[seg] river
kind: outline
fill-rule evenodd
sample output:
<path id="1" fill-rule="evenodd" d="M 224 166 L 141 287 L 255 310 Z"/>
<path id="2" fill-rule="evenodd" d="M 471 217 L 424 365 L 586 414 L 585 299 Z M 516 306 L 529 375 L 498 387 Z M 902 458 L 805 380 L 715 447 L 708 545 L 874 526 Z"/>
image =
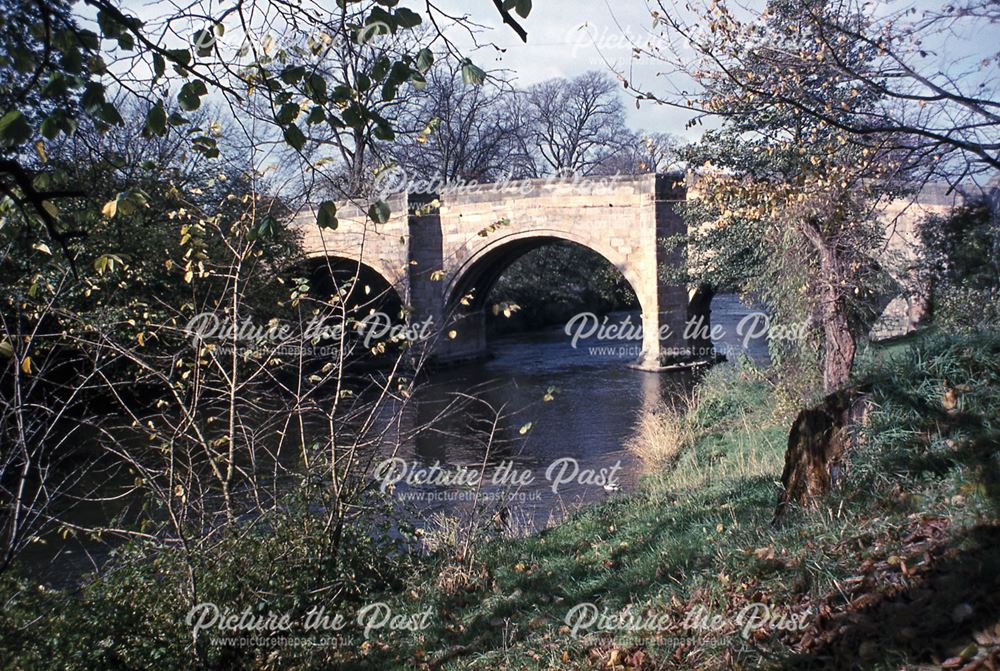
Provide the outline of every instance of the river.
<path id="1" fill-rule="evenodd" d="M 541 529 L 578 507 L 635 489 L 644 468 L 627 446 L 643 413 L 665 405 L 673 406 L 690 391 L 695 376 L 690 372 L 650 373 L 629 366 L 639 355 L 641 340 L 603 342 L 594 337 L 575 343 L 560 326 L 537 332 L 490 340 L 491 359 L 435 371 L 428 386 L 419 393 L 417 411 L 421 420 L 431 417 L 457 393 L 473 393 L 485 402 L 478 406 L 476 432 L 465 413 L 449 418 L 439 430 L 422 434 L 401 449 L 396 464 L 386 467 L 386 481 L 396 481 L 396 495 L 412 503 L 422 515 L 467 513 L 477 494 L 505 516 L 504 523 L 520 532 Z M 742 351 L 760 363 L 767 360 L 766 338 L 743 341 L 737 327 L 750 310 L 733 295 L 719 295 L 712 303 L 712 322 L 725 333 L 714 341 L 717 349 L 731 354 Z M 474 471 L 482 477 L 467 477 L 461 484 L 407 484 L 407 476 L 456 480 Z M 481 438 L 496 410 L 504 409 L 492 445 Z M 638 312 L 609 314 L 609 323 L 639 322 Z"/>

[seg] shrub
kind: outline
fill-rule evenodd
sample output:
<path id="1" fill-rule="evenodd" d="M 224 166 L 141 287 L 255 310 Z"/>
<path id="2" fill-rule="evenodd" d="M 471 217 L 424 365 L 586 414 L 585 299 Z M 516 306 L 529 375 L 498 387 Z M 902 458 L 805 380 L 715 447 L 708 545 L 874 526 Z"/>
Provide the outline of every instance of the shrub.
<path id="1" fill-rule="evenodd" d="M 75 590 L 46 590 L 9 576 L 0 585 L 7 605 L 0 619 L 5 634 L 0 641 L 0 659 L 12 660 L 14 668 L 107 669 L 206 668 L 210 669 L 329 668 L 341 656 L 357 648 L 268 644 L 256 647 L 213 644 L 203 631 L 195 647 L 186 616 L 197 603 L 211 603 L 237 613 L 248 607 L 255 615 L 293 613 L 293 619 L 303 617 L 309 608 L 322 605 L 330 615 L 340 612 L 349 621 L 361 605 L 380 600 L 381 595 L 399 590 L 413 566 L 409 533 L 388 529 L 388 518 L 380 517 L 346 526 L 339 550 L 332 549 L 323 511 L 296 506 L 250 521 L 218 538 L 192 540 L 188 554 L 181 546 L 152 547 L 136 542 L 117 549 L 105 567 Z M 361 635 L 347 628 L 344 636 Z"/>

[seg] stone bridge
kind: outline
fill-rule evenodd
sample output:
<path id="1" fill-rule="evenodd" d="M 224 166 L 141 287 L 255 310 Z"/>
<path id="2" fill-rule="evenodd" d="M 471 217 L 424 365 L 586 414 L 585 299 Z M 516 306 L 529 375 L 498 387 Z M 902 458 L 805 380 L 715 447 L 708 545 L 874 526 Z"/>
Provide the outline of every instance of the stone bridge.
<path id="1" fill-rule="evenodd" d="M 385 224 L 374 224 L 361 209 L 348 205 L 338 207 L 338 229 L 319 229 L 314 211 L 306 210 L 296 218 L 308 257 L 343 260 L 377 275 L 393 288 L 415 323 L 431 318 L 434 324 L 447 329 L 448 336 L 436 341 L 433 357 L 440 362 L 478 357 L 486 352 L 486 300 L 491 288 L 506 268 L 525 252 L 556 241 L 571 241 L 598 253 L 620 271 L 639 299 L 643 332 L 642 353 L 636 365 L 646 369 L 708 357 L 712 348 L 704 340 L 684 337 L 687 320 L 699 317 L 707 324 L 711 296 L 663 281 L 660 269 L 680 262 L 657 240 L 686 231 L 685 224 L 674 208 L 688 196 L 679 175 L 648 174 L 633 176 L 597 177 L 563 181 L 540 179 L 458 189 L 437 196 L 401 194 L 388 199 L 392 214 Z M 910 249 L 915 239 L 914 225 L 923 210 L 897 216 L 891 236 L 893 248 Z M 911 308 L 903 321 L 914 322 L 920 312 Z"/>

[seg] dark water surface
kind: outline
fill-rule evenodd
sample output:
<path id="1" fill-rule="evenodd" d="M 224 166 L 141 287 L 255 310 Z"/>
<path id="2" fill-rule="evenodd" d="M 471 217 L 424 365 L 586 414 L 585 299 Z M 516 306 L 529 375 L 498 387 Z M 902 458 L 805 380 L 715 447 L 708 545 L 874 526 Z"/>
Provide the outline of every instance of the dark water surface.
<path id="1" fill-rule="evenodd" d="M 480 493 L 487 501 L 506 500 L 512 522 L 525 530 L 540 529 L 580 505 L 598 501 L 635 488 L 643 468 L 626 446 L 637 430 L 640 416 L 665 404 L 673 405 L 690 390 L 695 380 L 691 372 L 651 373 L 630 367 L 641 349 L 641 341 L 601 341 L 593 337 L 575 343 L 560 327 L 543 331 L 491 340 L 492 359 L 439 371 L 431 375 L 431 384 L 420 392 L 417 405 L 418 420 L 427 421 L 456 393 L 474 393 L 490 405 L 477 406 L 481 417 L 472 430 L 465 415 L 447 419 L 440 430 L 420 435 L 397 454 L 407 465 L 395 467 L 394 474 L 428 471 L 435 464 L 453 474 L 463 467 L 484 473 Z M 712 302 L 712 322 L 726 333 L 716 341 L 716 348 L 732 355 L 742 351 L 758 362 L 768 358 L 765 338 L 744 340 L 737 327 L 750 310 L 734 296 L 721 295 Z M 397 495 L 413 502 L 423 514 L 467 512 L 476 493 L 476 486 L 424 485 L 407 486 L 405 480 L 397 486 Z M 504 414 L 493 444 L 487 447 L 478 434 L 501 407 Z M 529 483 L 515 487 L 502 469 L 531 474 Z M 632 323 L 640 323 L 638 312 L 609 314 L 609 323 L 618 323 L 630 316 Z M 746 320 L 743 336 L 752 325 Z"/>

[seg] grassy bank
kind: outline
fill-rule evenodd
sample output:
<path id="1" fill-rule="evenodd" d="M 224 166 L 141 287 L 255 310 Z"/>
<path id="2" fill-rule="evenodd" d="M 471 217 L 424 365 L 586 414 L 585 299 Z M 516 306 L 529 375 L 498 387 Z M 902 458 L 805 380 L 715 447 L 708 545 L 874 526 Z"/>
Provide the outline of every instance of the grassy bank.
<path id="1" fill-rule="evenodd" d="M 379 601 L 404 618 L 396 630 L 345 628 L 321 645 L 211 645 L 202 638 L 200 663 L 210 668 L 382 669 L 393 668 L 497 669 L 932 668 L 987 668 L 996 662 L 1000 637 L 1000 464 L 998 460 L 1000 401 L 1000 337 L 945 338 L 934 335 L 865 354 L 858 377 L 873 384 L 867 417 L 831 496 L 819 510 L 795 510 L 779 528 L 772 525 L 789 424 L 796 409 L 769 372 L 723 365 L 708 373 L 686 418 L 664 415 L 662 432 L 649 417 L 648 438 L 680 437 L 679 449 L 662 450 L 661 466 L 646 477 L 640 491 L 595 506 L 534 537 L 490 540 L 459 559 L 445 551 L 426 557 L 407 554 L 405 538 L 383 546 L 384 529 L 356 529 L 336 562 L 321 565 L 313 558 L 325 532 L 310 511 L 281 520 L 262 520 L 240 537 L 220 540 L 211 557 L 188 569 L 176 553 L 123 556 L 116 571 L 72 592 L 6 587 L 1 658 L 7 668 L 189 668 L 192 630 L 186 622 L 188 582 L 196 577 L 199 600 L 281 613 L 322 602 L 349 618 L 362 605 Z"/>
<path id="2" fill-rule="evenodd" d="M 482 547 L 473 561 L 460 566 L 445 564 L 411 593 L 412 600 L 431 603 L 439 616 L 414 644 L 397 659 L 449 668 L 886 668 L 922 664 L 962 668 L 995 656 L 1000 636 L 1000 544 L 997 416 L 1000 411 L 1000 339 L 947 339 L 934 337 L 870 354 L 859 376 L 875 383 L 867 423 L 839 479 L 837 491 L 819 511 L 799 511 L 779 529 L 771 525 L 790 417 L 774 384 L 758 371 L 719 367 L 706 378 L 689 421 L 694 440 L 663 471 L 649 477 L 640 492 L 590 509 L 539 536 Z M 652 631 L 599 631 L 600 623 L 573 631 L 565 618 L 578 604 L 594 604 L 599 612 L 628 614 L 616 623 L 657 622 Z M 745 629 L 764 609 L 765 603 L 776 620 Z"/>

